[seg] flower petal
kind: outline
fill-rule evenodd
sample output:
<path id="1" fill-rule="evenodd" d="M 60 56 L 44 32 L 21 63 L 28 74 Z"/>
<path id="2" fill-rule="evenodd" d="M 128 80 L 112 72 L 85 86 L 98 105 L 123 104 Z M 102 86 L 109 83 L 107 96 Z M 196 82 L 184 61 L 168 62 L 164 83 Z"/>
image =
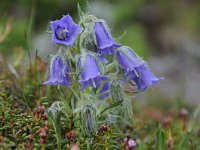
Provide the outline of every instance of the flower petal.
<path id="1" fill-rule="evenodd" d="M 96 39 L 99 51 L 100 54 L 109 55 L 113 55 L 116 48 L 117 48 L 121 45 L 116 43 L 115 42 L 110 32 L 104 25 L 102 21 L 100 21 L 95 23 L 94 32 L 95 30 Z"/>

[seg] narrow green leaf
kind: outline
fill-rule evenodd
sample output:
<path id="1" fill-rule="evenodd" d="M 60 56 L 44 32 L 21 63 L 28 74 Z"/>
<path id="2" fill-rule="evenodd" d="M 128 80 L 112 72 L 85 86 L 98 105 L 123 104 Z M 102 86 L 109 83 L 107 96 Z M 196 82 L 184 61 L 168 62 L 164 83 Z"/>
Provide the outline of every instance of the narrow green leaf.
<path id="1" fill-rule="evenodd" d="M 141 141 L 139 144 L 138 148 L 136 149 L 139 150 L 146 150 L 147 148 L 144 142 Z"/>
<path id="2" fill-rule="evenodd" d="M 82 11 L 80 6 L 78 2 L 77 8 L 78 6 L 78 11 L 79 19 L 82 20 L 84 16 L 84 12 Z"/>
<path id="3" fill-rule="evenodd" d="M 165 135 L 163 131 L 162 131 L 160 127 L 159 126 L 157 133 L 157 149 L 160 150 L 164 150 L 165 142 Z"/>
<path id="4" fill-rule="evenodd" d="M 188 149 L 188 145 L 189 139 L 192 134 L 192 132 L 188 132 L 184 134 L 181 139 L 178 146 L 178 150 L 187 150 Z"/>
<path id="5" fill-rule="evenodd" d="M 121 105 L 122 101 L 117 101 L 119 102 L 116 102 L 111 105 L 103 110 L 100 114 L 102 114 L 107 111 L 120 105 Z"/>

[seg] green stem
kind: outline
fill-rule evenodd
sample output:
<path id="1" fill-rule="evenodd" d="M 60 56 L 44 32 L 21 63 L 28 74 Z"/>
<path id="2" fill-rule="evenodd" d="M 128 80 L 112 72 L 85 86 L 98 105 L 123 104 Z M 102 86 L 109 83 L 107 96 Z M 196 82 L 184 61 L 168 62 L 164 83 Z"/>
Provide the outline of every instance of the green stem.
<path id="1" fill-rule="evenodd" d="M 60 132 L 60 128 L 54 124 L 53 124 L 56 134 L 57 145 L 57 149 L 60 150 L 61 150 L 61 139 Z"/>
<path id="2" fill-rule="evenodd" d="M 60 121 L 59 123 L 58 118 L 53 118 L 56 120 L 52 120 L 52 124 L 55 132 L 56 134 L 57 148 L 59 150 L 61 150 L 61 141 L 60 128 Z"/>
<path id="3" fill-rule="evenodd" d="M 80 101 L 81 100 L 77 93 L 73 88 L 69 87 L 69 88 L 72 92 L 78 101 Z"/>
<path id="4" fill-rule="evenodd" d="M 58 150 L 61 150 L 61 139 L 60 134 L 57 133 L 56 136 L 57 142 L 57 146 Z"/>

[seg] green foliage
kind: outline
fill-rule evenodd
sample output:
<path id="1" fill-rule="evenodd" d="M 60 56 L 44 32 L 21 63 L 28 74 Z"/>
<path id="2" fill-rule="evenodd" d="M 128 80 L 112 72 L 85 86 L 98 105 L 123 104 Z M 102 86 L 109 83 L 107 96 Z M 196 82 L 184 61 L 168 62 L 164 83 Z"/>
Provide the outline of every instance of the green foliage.
<path id="1" fill-rule="evenodd" d="M 175 149 L 198 149 L 200 143 L 198 139 L 199 126 L 199 108 L 194 109 L 194 114 L 191 110 L 189 115 L 184 120 L 178 117 L 179 106 L 185 106 L 183 104 L 168 102 L 168 109 L 172 105 L 178 105 L 173 107 L 174 113 L 178 114 L 172 117 L 175 121 L 164 122 L 165 116 L 159 121 L 156 127 L 156 120 L 151 117 L 153 117 L 152 110 L 147 110 L 146 106 L 140 106 L 134 103 L 134 117 L 132 122 L 125 122 L 126 118 L 120 118 L 116 111 L 122 112 L 121 107 L 122 103 L 121 101 L 113 102 L 108 105 L 106 101 L 100 105 L 96 105 L 93 101 L 77 101 L 76 97 L 81 99 L 82 95 L 78 95 L 74 97 L 72 93 L 77 92 L 73 88 L 66 93 L 62 87 L 56 88 L 49 88 L 39 87 L 43 90 L 42 95 L 37 95 L 31 98 L 32 90 L 36 84 L 22 87 L 28 104 L 28 108 L 23 98 L 23 94 L 14 92 L 20 89 L 13 87 L 13 83 L 9 83 L 11 76 L 7 75 L 7 78 L 2 78 L 9 72 L 1 72 L 0 101 L 0 131 L 1 147 L 5 149 L 12 148 L 24 148 L 29 144 L 33 147 L 38 148 L 53 149 L 58 148 L 63 149 L 67 147 L 74 146 L 72 143 L 78 144 L 81 149 L 123 149 L 124 145 L 123 139 L 127 136 L 131 136 L 135 138 L 138 144 L 137 149 L 141 150 L 152 149 L 167 149 L 171 147 Z M 82 121 L 83 118 L 81 114 L 87 105 L 91 105 L 95 108 L 96 114 L 96 131 L 89 135 L 86 128 L 82 128 L 85 126 L 85 121 Z M 43 104 L 47 107 L 51 107 L 45 111 L 48 115 L 48 123 L 45 123 L 36 112 L 38 106 Z M 40 134 L 46 126 L 48 127 L 47 136 L 45 140 L 45 144 L 40 144 Z M 158 110 L 154 105 L 151 104 L 147 107 L 154 106 L 156 113 L 162 114 L 163 112 Z M 52 103 L 52 99 L 54 99 L 57 98 L 57 102 Z M 26 82 L 26 78 L 22 77 L 22 82 Z M 164 114 L 167 115 L 168 110 L 164 109 Z M 29 68 L 24 75 L 29 75 Z M 148 115 L 145 116 L 144 110 L 148 111 Z M 74 109 L 75 104 L 81 107 L 76 107 L 79 109 Z M 34 106 L 29 102 L 34 100 Z M 31 83 L 35 83 L 34 79 Z M 32 138 L 31 135 L 35 135 Z M 47 104 L 47 99 L 49 100 Z"/>
<path id="2" fill-rule="evenodd" d="M 157 130 L 156 137 L 157 135 L 156 141 L 156 145 L 158 146 L 156 146 L 158 150 L 161 150 L 165 149 L 165 135 L 161 128 L 160 128 L 158 125 Z"/>
<path id="3" fill-rule="evenodd" d="M 40 85 L 44 80 L 47 65 L 36 53 L 35 60 L 32 60 L 31 64 L 20 67 L 24 62 L 27 57 L 25 34 L 28 30 L 27 18 L 13 21 L 11 31 L 0 46 L 1 52 L 8 54 L 13 51 L 11 58 L 13 60 L 11 64 L 2 63 L 0 70 L 0 149 L 24 149 L 28 147 L 31 149 L 69 149 L 77 144 L 80 149 L 124 149 L 124 138 L 130 136 L 136 140 L 138 150 L 155 149 L 161 150 L 164 149 L 176 149 L 180 150 L 195 149 L 200 149 L 200 132 L 199 123 L 200 107 L 191 106 L 178 100 L 174 100 L 174 102 L 164 101 L 157 99 L 154 103 L 149 102 L 144 106 L 134 103 L 133 98 L 129 96 L 125 98 L 119 87 L 113 90 L 114 101 L 110 101 L 106 100 L 101 103 L 94 101 L 97 97 L 86 97 L 83 92 L 78 94 L 78 85 L 74 84 L 71 88 L 67 89 L 60 87 L 47 87 Z M 136 12 L 130 4 L 122 2 L 124 6 L 120 6 L 116 11 L 115 16 L 117 27 L 121 27 L 121 21 L 130 20 L 128 24 L 127 33 L 121 41 L 125 44 L 135 48 L 137 52 L 147 59 L 151 49 L 145 37 L 145 28 L 138 23 L 131 24 L 131 18 L 136 16 Z M 52 1 L 37 1 L 37 8 L 35 24 L 41 21 L 41 24 L 46 24 L 49 12 L 54 13 L 59 5 L 58 1 L 50 0 Z M 200 9 L 196 5 L 190 17 L 185 11 L 184 17 L 179 18 L 181 26 L 186 19 L 188 23 L 183 25 L 192 28 L 196 31 L 200 21 L 196 12 Z M 45 106 L 45 114 L 48 115 L 48 121 L 44 121 L 40 113 L 36 114 L 36 110 L 40 105 Z M 183 106 L 189 109 L 189 115 L 185 119 L 178 117 L 178 113 Z M 8 7 L 14 1 L 2 1 L 0 6 L 1 12 L 5 12 Z M 14 2 L 25 9 L 31 8 L 29 2 L 23 0 Z M 0 25 L 0 34 L 4 32 L 5 25 L 7 20 L 0 18 L 2 23 Z M 136 2 L 131 1 L 135 9 L 144 4 L 144 1 Z M 92 132 L 88 133 L 87 123 L 92 122 Z M 68 7 L 76 7 L 72 1 L 62 2 L 69 4 Z M 44 128 L 48 128 L 46 137 L 39 133 L 44 132 Z M 92 116 L 88 115 L 87 106 L 92 106 L 90 112 Z M 113 68 L 113 63 L 106 68 L 110 72 Z M 169 115 L 173 120 L 166 122 L 164 121 Z M 42 136 L 45 137 L 45 142 L 41 144 L 40 140 Z M 116 33 L 118 35 L 124 32 L 119 29 Z M 165 6 L 165 2 L 159 2 L 158 5 Z M 79 11 L 80 16 L 83 17 L 83 12 Z M 170 116 L 172 110 L 174 115 Z M 75 64 L 71 63 L 72 67 Z M 134 109 L 132 111 L 132 104 Z"/>

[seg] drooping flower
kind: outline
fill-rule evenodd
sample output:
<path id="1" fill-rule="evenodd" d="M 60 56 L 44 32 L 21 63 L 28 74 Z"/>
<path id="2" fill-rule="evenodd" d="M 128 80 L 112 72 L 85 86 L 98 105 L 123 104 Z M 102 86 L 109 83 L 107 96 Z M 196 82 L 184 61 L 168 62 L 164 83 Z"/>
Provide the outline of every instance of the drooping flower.
<path id="1" fill-rule="evenodd" d="M 111 83 L 107 82 L 102 86 L 102 88 L 99 93 L 99 100 L 103 100 L 110 95 L 110 91 L 109 93 L 110 88 L 110 84 Z"/>
<path id="2" fill-rule="evenodd" d="M 81 89 L 85 89 L 87 86 L 91 86 L 92 88 L 96 90 L 101 84 L 102 81 L 104 81 L 108 80 L 108 77 L 106 76 L 101 75 L 100 70 L 97 63 L 95 59 L 92 55 L 88 54 L 86 54 L 85 58 L 85 62 L 82 61 L 84 58 L 81 57 L 79 60 L 79 64 L 78 62 L 79 68 L 82 68 L 83 66 L 83 69 L 81 73 L 81 78 L 82 78 L 79 82 L 82 84 Z"/>
<path id="3" fill-rule="evenodd" d="M 67 15 L 65 16 L 59 20 L 52 21 L 50 22 L 50 26 L 52 30 L 52 42 L 58 44 L 63 44 L 67 46 L 72 46 L 74 44 L 76 36 L 82 31 L 81 27 L 75 23 L 74 22 L 70 15 Z"/>
<path id="4" fill-rule="evenodd" d="M 149 88 L 156 83 L 158 83 L 162 78 L 157 78 L 151 71 L 145 61 L 140 58 L 133 52 L 127 47 L 123 46 L 118 50 L 117 55 L 118 61 L 124 72 L 127 80 L 134 80 L 139 90 L 142 91 L 148 88 Z"/>
<path id="5" fill-rule="evenodd" d="M 120 44 L 117 44 L 114 40 L 108 28 L 104 25 L 103 21 L 98 21 L 95 23 L 94 32 L 95 30 L 96 39 L 98 47 L 99 53 L 105 55 L 113 55 L 115 51 L 116 48 L 120 47 Z"/>
<path id="6" fill-rule="evenodd" d="M 127 76 L 128 74 L 127 78 L 135 81 L 138 87 L 138 89 L 142 91 L 148 88 L 149 88 L 153 85 L 157 83 L 162 79 L 164 78 L 158 78 L 152 73 L 147 64 L 144 64 L 135 68 L 135 71 L 128 71 Z"/>
<path id="7" fill-rule="evenodd" d="M 69 83 L 68 72 L 69 70 L 67 61 L 66 60 L 65 64 L 59 55 L 57 55 L 51 58 L 50 69 L 49 74 L 48 81 L 47 81 L 42 84 L 58 85 L 60 85 L 69 86 L 70 82 Z"/>

